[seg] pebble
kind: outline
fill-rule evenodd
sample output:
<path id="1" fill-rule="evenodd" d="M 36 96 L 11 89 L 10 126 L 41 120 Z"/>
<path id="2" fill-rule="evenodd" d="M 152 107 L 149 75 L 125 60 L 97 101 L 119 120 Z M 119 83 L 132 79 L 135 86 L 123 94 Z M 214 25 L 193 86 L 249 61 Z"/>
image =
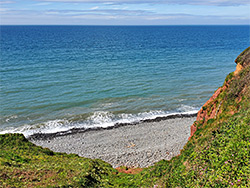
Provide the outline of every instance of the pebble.
<path id="1" fill-rule="evenodd" d="M 91 131 L 69 135 L 61 136 L 44 140 L 31 140 L 34 144 L 51 149 L 56 152 L 74 153 L 84 157 L 95 159 L 98 158 L 110 163 L 115 168 L 120 166 L 135 167 L 140 167 L 142 168 L 150 166 L 163 159 L 168 160 L 177 155 L 187 142 L 190 135 L 190 128 L 196 118 L 194 117 L 186 117 L 184 118 L 179 118 L 163 120 L 158 122 L 145 122 L 134 125 L 127 125 L 112 129 L 106 129 L 95 131 Z"/>

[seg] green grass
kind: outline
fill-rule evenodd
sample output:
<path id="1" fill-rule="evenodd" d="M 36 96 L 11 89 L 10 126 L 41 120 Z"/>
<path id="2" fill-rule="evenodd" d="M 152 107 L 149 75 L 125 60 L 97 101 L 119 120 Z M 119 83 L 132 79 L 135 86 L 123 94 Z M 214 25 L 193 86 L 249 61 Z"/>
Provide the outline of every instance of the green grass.
<path id="1" fill-rule="evenodd" d="M 243 51 L 236 59 L 235 61 L 237 64 L 241 64 L 242 65 L 247 62 L 249 63 L 250 55 L 250 47 L 249 47 Z"/>
<path id="2" fill-rule="evenodd" d="M 65 187 L 98 186 L 108 187 L 109 185 L 107 178 L 111 178 L 116 172 L 109 164 L 99 160 L 92 160 L 80 157 L 73 154 L 69 155 L 61 153 L 55 153 L 48 149 L 44 149 L 31 143 L 20 134 L 6 134 L 0 136 L 0 187 L 14 187 L 41 187 L 54 186 Z"/>

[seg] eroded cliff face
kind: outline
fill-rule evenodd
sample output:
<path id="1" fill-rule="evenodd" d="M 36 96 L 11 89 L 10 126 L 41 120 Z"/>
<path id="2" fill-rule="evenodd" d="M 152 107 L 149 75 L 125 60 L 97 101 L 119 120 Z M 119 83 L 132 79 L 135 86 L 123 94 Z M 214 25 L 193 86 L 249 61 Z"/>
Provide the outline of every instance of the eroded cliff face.
<path id="1" fill-rule="evenodd" d="M 248 86 L 249 87 L 250 79 L 250 75 L 249 71 L 250 67 L 250 47 L 249 47 L 245 50 L 236 58 L 235 63 L 237 64 L 236 69 L 236 70 L 228 75 L 222 87 L 218 88 L 213 95 L 202 107 L 199 111 L 197 115 L 197 119 L 191 127 L 191 134 L 189 138 L 189 139 L 193 136 L 197 129 L 201 124 L 205 124 L 209 119 L 216 119 L 222 112 L 229 114 L 227 115 L 232 115 L 236 113 L 239 109 L 238 109 L 237 110 L 237 105 L 241 100 L 244 93 L 244 92 Z M 223 108 L 223 103 L 226 101 L 230 94 L 230 91 L 233 95 L 237 95 L 236 96 L 234 100 L 236 103 L 236 108 L 232 104 L 232 107 L 228 106 L 226 107 L 228 108 L 226 112 L 225 112 L 225 108 Z M 234 81 L 235 86 L 234 86 L 231 86 L 232 80 L 240 80 L 243 72 L 245 72 L 244 79 L 237 85 Z M 239 87 L 237 93 L 232 93 L 232 87 L 234 90 L 234 87 L 235 87 L 236 91 L 238 86 Z M 241 106 L 239 105 L 238 104 L 238 108 Z"/>

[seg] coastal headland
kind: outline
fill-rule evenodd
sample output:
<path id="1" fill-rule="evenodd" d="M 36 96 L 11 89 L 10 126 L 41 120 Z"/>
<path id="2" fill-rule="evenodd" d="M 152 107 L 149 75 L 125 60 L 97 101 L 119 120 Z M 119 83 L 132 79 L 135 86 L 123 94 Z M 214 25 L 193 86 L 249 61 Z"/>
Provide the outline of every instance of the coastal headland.
<path id="1" fill-rule="evenodd" d="M 115 128 L 94 130 L 77 130 L 73 133 L 61 135 L 37 135 L 30 137 L 30 141 L 21 134 L 6 134 L 0 135 L 0 187 L 155 187 L 250 187 L 250 78 L 250 46 L 236 58 L 237 70 L 228 75 L 223 84 L 200 110 L 194 123 L 191 128 L 191 137 L 190 133 L 190 127 L 195 117 L 180 117 L 173 119 L 160 119 L 156 121 L 142 122 L 138 124 L 120 125 Z M 164 159 L 147 168 L 140 169 L 128 174 L 124 173 L 130 171 L 125 167 L 121 166 L 119 170 L 112 168 L 121 165 L 126 165 L 131 167 L 146 166 L 153 164 L 158 156 Z M 97 156 L 111 162 L 113 166 L 99 159 L 89 159 Z M 70 154 L 53 152 L 57 151 L 80 154 Z M 86 155 L 91 158 L 82 157 L 78 155 Z M 53 151 L 42 147 L 50 147 Z"/>

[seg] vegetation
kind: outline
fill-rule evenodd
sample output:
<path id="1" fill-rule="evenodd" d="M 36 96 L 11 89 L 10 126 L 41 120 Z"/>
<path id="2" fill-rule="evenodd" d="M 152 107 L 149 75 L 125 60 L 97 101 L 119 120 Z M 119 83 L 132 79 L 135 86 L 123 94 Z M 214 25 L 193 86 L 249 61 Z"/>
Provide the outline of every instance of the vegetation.
<path id="1" fill-rule="evenodd" d="M 235 62 L 238 64 L 244 65 L 249 64 L 250 60 L 250 47 L 249 47 L 243 51 L 236 59 Z"/>
<path id="2" fill-rule="evenodd" d="M 130 174 L 120 173 L 109 165 L 101 160 L 93 160 L 80 157 L 76 155 L 69 155 L 61 153 L 56 153 L 49 150 L 36 146 L 31 143 L 20 134 L 10 134 L 0 135 L 0 187 L 240 187 L 250 187 L 250 79 L 250 64 L 245 62 L 249 59 L 245 57 L 250 51 L 250 47 L 237 58 L 244 67 L 238 75 L 231 74 L 227 77 L 219 95 L 201 109 L 207 116 L 195 123 L 197 130 L 186 145 L 179 156 L 173 158 L 169 161 L 163 160 L 137 174 Z M 214 110 L 216 110 L 215 116 L 212 116 Z"/>
<path id="3" fill-rule="evenodd" d="M 109 183 L 108 178 L 111 178 L 116 172 L 110 165 L 100 160 L 92 160 L 80 157 L 73 154 L 68 155 L 63 153 L 56 153 L 51 151 L 51 150 L 36 146 L 28 141 L 22 134 L 6 134 L 0 136 L 0 187 L 45 187 L 49 186 L 68 187 L 78 187 L 85 186 L 94 187 L 96 186 L 109 187 Z"/>

